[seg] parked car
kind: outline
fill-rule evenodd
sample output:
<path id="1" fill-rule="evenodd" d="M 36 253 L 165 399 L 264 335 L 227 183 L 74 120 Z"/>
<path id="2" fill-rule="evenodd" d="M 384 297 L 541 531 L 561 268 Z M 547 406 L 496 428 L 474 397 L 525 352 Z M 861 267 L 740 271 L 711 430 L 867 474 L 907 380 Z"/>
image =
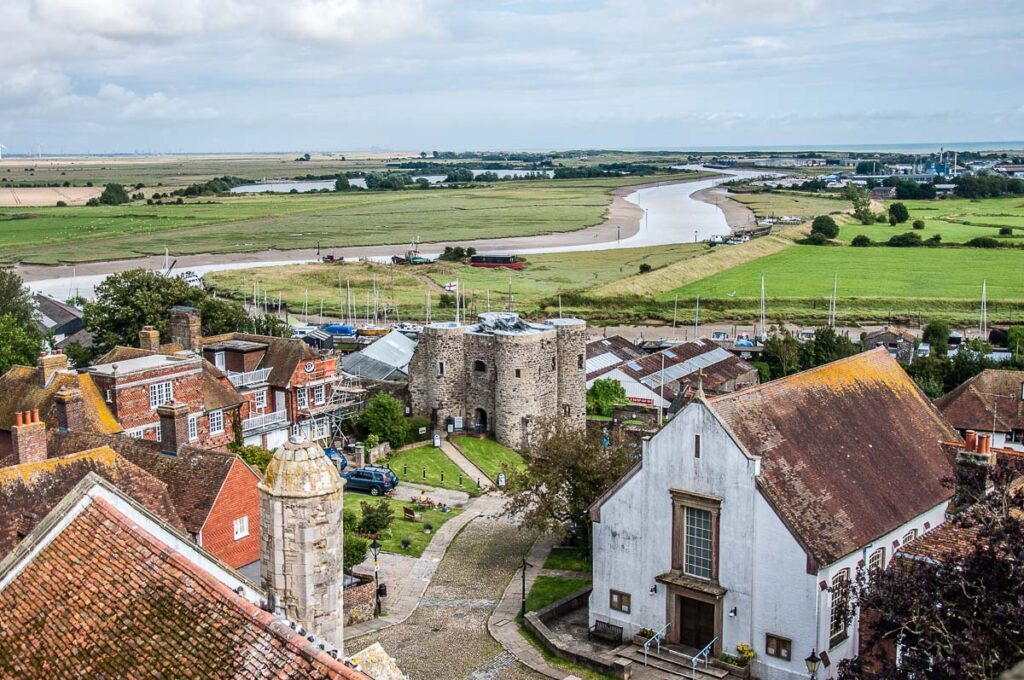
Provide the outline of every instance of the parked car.
<path id="1" fill-rule="evenodd" d="M 324 449 L 325 454 L 340 471 L 344 470 L 348 466 L 348 462 L 345 456 L 336 448 L 330 447 Z"/>
<path id="2" fill-rule="evenodd" d="M 391 471 L 385 467 L 366 467 L 343 472 L 342 476 L 346 479 L 346 490 L 365 491 L 374 496 L 383 495 L 398 485 L 398 477 Z"/>

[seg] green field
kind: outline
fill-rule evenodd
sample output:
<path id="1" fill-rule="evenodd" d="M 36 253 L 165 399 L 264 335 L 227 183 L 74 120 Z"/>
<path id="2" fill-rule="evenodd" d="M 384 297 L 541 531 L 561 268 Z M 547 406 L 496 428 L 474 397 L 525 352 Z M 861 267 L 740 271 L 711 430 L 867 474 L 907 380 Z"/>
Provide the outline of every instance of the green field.
<path id="1" fill-rule="evenodd" d="M 446 513 L 436 510 L 422 510 L 422 521 L 413 521 L 403 518 L 403 508 L 413 505 L 410 502 L 386 498 L 372 497 L 367 494 L 353 493 L 344 493 L 344 510 L 356 513 L 357 519 L 361 516 L 360 502 L 378 503 L 381 499 L 390 504 L 394 512 L 394 518 L 389 528 L 382 533 L 378 538 L 384 552 L 388 552 L 419 557 L 435 534 L 425 534 L 423 530 L 426 523 L 431 523 L 434 533 L 446 522 L 463 511 L 453 509 Z M 412 541 L 408 550 L 401 548 L 401 540 L 405 536 Z"/>
<path id="2" fill-rule="evenodd" d="M 785 250 L 741 265 L 657 296 L 663 304 L 679 295 L 690 307 L 695 296 L 701 295 L 702 319 L 757 319 L 761 276 L 765 274 L 768 315 L 772 321 L 780 317 L 790 321 L 824 319 L 827 313 L 827 299 L 831 295 L 834 273 L 838 273 L 838 313 L 841 321 L 880 320 L 897 316 L 910 319 L 942 318 L 967 323 L 977 318 L 983 278 L 986 282 L 991 320 L 1012 321 L 1024 320 L 1024 250 L 825 247 L 795 245 Z"/>
<path id="3" fill-rule="evenodd" d="M 497 478 L 498 474 L 504 470 L 507 474 L 514 470 L 521 470 L 525 468 L 526 464 L 521 455 L 514 451 L 497 443 L 493 440 L 462 436 L 453 437 L 455 442 L 469 460 L 494 482 Z"/>
<path id="4" fill-rule="evenodd" d="M 858 235 L 864 234 L 874 241 L 887 241 L 891 236 L 912 230 L 912 222 L 919 219 L 925 221 L 925 230 L 913 230 L 924 239 L 938 233 L 944 242 L 962 242 L 978 237 L 991 237 L 1011 243 L 1024 243 L 1024 198 L 994 198 L 981 201 L 964 199 L 925 200 L 903 201 L 910 213 L 910 220 L 906 223 L 895 226 L 887 224 L 864 225 L 852 223 L 842 226 L 839 239 L 848 242 Z M 1013 236 L 999 236 L 1000 227 L 1010 227 L 1014 229 Z"/>
<path id="5" fill-rule="evenodd" d="M 205 275 L 204 280 L 219 292 L 241 299 L 242 289 L 251 297 L 254 280 L 275 302 L 279 294 L 293 314 L 301 312 L 307 291 L 312 317 L 319 313 L 321 298 L 327 315 L 341 316 L 344 297 L 339 290 L 349 286 L 361 316 L 365 314 L 366 296 L 371 292 L 375 275 L 380 297 L 390 307 L 397 305 L 401 319 L 420 319 L 424 317 L 427 291 L 432 290 L 432 317 L 436 320 L 454 319 L 454 307 L 442 308 L 439 303 L 443 285 L 459 279 L 465 295 L 468 314 L 486 311 L 489 298 L 491 309 L 506 309 L 510 280 L 514 310 L 534 313 L 540 301 L 555 302 L 550 311 L 557 310 L 557 293 L 579 291 L 618 280 L 637 273 L 642 262 L 655 269 L 693 257 L 708 249 L 702 243 L 671 246 L 529 256 L 524 270 L 475 268 L 459 264 L 441 262 L 416 267 L 358 263 L 339 265 L 297 265 L 221 271 Z"/>
<path id="6" fill-rule="evenodd" d="M 806 192 L 784 191 L 773 191 L 771 192 L 743 193 L 730 193 L 728 197 L 746 205 L 760 218 L 771 216 L 794 216 L 812 218 L 819 215 L 850 211 L 852 209 L 850 201 Z"/>
<path id="7" fill-rule="evenodd" d="M 464 473 L 439 449 L 428 445 L 398 452 L 388 457 L 385 464 L 403 481 L 466 492 L 474 496 L 482 493 L 477 489 L 475 480 L 465 478 L 462 485 L 458 484 Z"/>
<path id="8" fill-rule="evenodd" d="M 614 187 L 642 183 L 646 178 L 638 176 L 571 180 L 505 182 L 470 189 L 453 189 L 234 196 L 198 199 L 179 205 L 148 205 L 135 203 L 118 206 L 43 208 L 0 208 L 0 251 L 3 259 L 37 263 L 79 262 L 162 254 L 167 246 L 174 255 L 309 248 L 340 249 L 353 246 L 409 243 L 418 238 L 423 242 L 525 236 L 575 230 L 601 223 Z M 671 179 L 673 175 L 658 175 L 659 180 Z M 677 177 L 699 177 L 694 173 Z"/>

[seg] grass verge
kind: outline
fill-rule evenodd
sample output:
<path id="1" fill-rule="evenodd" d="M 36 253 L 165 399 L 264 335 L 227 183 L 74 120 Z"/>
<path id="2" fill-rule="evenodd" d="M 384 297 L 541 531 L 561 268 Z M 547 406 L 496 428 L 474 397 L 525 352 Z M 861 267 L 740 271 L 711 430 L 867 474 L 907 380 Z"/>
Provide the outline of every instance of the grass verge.
<path id="1" fill-rule="evenodd" d="M 592 568 L 588 553 L 577 548 L 565 547 L 556 547 L 550 553 L 543 566 L 544 569 L 553 569 L 583 572 L 591 572 Z"/>
<path id="2" fill-rule="evenodd" d="M 430 445 L 427 445 L 394 453 L 385 462 L 401 480 L 419 484 L 466 492 L 473 496 L 480 495 L 481 491 L 476 488 L 475 480 L 464 478 L 464 474 L 444 453 Z M 462 478 L 463 484 L 459 483 Z"/>
<path id="3" fill-rule="evenodd" d="M 411 502 L 385 498 L 375 498 L 365 494 L 348 493 L 344 495 L 344 507 L 346 511 L 355 512 L 358 520 L 361 516 L 360 502 L 376 503 L 381 500 L 388 503 L 394 511 L 394 518 L 389 528 L 378 537 L 383 551 L 414 557 L 419 557 L 443 524 L 463 511 L 452 509 L 446 514 L 438 510 L 426 510 L 421 513 L 421 520 L 417 521 L 406 520 L 403 516 L 403 508 L 410 506 Z M 408 549 L 402 549 L 401 540 L 406 537 L 410 538 L 411 543 Z M 432 525 L 432 534 L 424 534 L 424 526 L 428 523 Z"/>
<path id="4" fill-rule="evenodd" d="M 498 474 L 504 470 L 507 475 L 510 471 L 525 469 L 526 463 L 520 454 L 492 440 L 463 436 L 457 436 L 452 439 L 467 458 L 489 478 L 492 482 L 496 481 Z"/>

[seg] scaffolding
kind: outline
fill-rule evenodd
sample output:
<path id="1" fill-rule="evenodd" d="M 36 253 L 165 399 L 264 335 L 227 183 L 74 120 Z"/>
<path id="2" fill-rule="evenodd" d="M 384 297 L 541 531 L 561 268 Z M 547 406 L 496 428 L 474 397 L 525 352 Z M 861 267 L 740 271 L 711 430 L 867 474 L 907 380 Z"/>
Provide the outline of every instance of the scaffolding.
<path id="1" fill-rule="evenodd" d="M 330 446 L 340 442 L 339 447 L 344 446 L 349 438 L 344 433 L 344 423 L 356 417 L 365 403 L 367 390 L 361 386 L 359 378 L 342 372 L 340 369 L 324 383 L 329 396 L 323 404 L 308 403 L 305 407 L 299 408 L 297 412 L 306 417 L 309 427 L 309 438 L 318 442 L 325 446 Z"/>

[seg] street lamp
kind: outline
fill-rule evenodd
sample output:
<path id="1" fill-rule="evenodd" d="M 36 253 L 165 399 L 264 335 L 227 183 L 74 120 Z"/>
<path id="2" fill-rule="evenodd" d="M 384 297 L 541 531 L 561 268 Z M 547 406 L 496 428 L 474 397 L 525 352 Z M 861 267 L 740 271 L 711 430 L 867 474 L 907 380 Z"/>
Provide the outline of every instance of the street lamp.
<path id="1" fill-rule="evenodd" d="M 527 562 L 525 558 L 522 559 L 522 589 L 521 612 L 521 616 L 525 618 L 526 612 L 526 600 L 527 596 L 526 587 L 526 575 L 527 569 L 533 566 Z"/>
<path id="2" fill-rule="evenodd" d="M 812 652 L 805 660 L 806 667 L 812 680 L 817 677 L 817 672 L 821 662 L 821 658 L 817 656 L 813 647 Z"/>
<path id="3" fill-rule="evenodd" d="M 380 617 L 380 600 L 379 567 L 379 555 L 381 546 L 375 537 L 369 547 L 374 560 L 375 603 L 375 615 Z"/>

